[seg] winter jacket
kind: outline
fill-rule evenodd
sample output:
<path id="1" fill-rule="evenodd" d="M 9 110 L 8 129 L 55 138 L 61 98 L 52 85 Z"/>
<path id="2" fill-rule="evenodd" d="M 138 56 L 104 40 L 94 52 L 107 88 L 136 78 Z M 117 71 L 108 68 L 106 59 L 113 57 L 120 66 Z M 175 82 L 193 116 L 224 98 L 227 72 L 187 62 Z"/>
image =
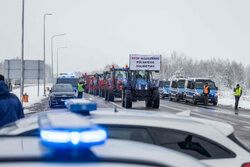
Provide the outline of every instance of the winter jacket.
<path id="1" fill-rule="evenodd" d="M 4 125 L 12 122 L 24 117 L 24 114 L 22 106 L 18 98 L 14 94 L 10 93 L 8 86 L 2 81 L 0 81 L 0 127 Z"/>

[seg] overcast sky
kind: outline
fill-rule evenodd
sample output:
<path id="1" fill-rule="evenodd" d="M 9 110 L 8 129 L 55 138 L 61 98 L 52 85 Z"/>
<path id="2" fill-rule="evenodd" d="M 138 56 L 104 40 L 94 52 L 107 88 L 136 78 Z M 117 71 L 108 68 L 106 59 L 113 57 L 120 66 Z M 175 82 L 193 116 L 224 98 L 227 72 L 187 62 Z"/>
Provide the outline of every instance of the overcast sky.
<path id="1" fill-rule="evenodd" d="M 239 61 L 246 65 L 250 63 L 250 0 L 25 0 L 25 59 L 43 59 L 43 13 L 53 13 L 53 16 L 48 16 L 46 23 L 47 27 L 46 34 L 46 63 L 51 63 L 50 38 L 54 34 L 67 33 L 67 36 L 56 38 L 54 52 L 56 56 L 56 47 L 67 46 L 67 49 L 60 50 L 59 55 L 59 71 L 63 72 L 74 71 L 80 71 L 84 72 L 102 68 L 106 64 L 115 62 L 121 65 L 128 63 L 128 55 L 132 53 L 143 54 L 159 53 L 165 55 L 170 55 L 173 50 L 182 53 L 187 56 L 197 59 L 204 59 L 215 57 Z M 21 56 L 21 0 L 0 0 L 0 61 Z"/>

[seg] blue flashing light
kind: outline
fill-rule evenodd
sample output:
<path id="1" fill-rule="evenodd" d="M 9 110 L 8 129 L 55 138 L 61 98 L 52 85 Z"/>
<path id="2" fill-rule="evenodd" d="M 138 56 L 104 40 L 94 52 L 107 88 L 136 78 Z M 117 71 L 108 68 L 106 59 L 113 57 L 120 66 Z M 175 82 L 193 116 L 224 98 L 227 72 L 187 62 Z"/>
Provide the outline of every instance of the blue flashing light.
<path id="1" fill-rule="evenodd" d="M 82 111 L 82 113 L 92 111 L 97 109 L 97 104 L 94 102 L 88 101 L 90 100 L 80 99 L 72 99 L 65 101 L 65 105 L 69 110 L 73 112 L 77 112 L 81 113 Z"/>
<path id="2" fill-rule="evenodd" d="M 41 129 L 40 132 L 40 137 L 43 145 L 48 147 L 51 148 L 65 149 L 76 148 L 88 148 L 92 146 L 99 145 L 103 144 L 107 139 L 107 131 L 100 127 L 94 127 L 96 128 L 92 128 L 81 130 L 72 130 L 52 129 Z"/>

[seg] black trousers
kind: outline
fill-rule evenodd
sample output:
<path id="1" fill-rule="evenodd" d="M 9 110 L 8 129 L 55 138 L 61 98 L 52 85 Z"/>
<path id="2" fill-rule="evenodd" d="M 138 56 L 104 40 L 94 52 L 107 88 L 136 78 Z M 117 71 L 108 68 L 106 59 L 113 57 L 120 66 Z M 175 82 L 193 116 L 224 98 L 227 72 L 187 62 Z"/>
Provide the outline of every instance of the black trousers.
<path id="1" fill-rule="evenodd" d="M 209 95 L 208 94 L 204 94 L 204 104 L 207 105 L 208 105 Z"/>
<path id="2" fill-rule="evenodd" d="M 235 107 L 236 111 L 238 109 L 239 99 L 240 101 L 240 96 L 235 96 Z"/>
<path id="3" fill-rule="evenodd" d="M 82 98 L 83 94 L 83 92 L 78 92 L 78 98 Z"/>

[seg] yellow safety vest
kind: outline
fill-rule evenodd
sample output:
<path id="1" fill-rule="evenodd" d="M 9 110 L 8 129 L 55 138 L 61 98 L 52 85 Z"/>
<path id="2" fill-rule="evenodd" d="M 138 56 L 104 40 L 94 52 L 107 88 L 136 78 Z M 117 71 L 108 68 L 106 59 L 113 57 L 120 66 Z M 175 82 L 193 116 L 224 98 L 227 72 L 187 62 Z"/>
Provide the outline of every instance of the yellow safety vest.
<path id="1" fill-rule="evenodd" d="M 78 84 L 78 90 L 77 88 L 78 92 L 83 92 L 84 91 L 83 84 Z"/>
<path id="2" fill-rule="evenodd" d="M 237 88 L 236 86 L 235 91 L 235 96 L 241 96 L 241 87 Z"/>

